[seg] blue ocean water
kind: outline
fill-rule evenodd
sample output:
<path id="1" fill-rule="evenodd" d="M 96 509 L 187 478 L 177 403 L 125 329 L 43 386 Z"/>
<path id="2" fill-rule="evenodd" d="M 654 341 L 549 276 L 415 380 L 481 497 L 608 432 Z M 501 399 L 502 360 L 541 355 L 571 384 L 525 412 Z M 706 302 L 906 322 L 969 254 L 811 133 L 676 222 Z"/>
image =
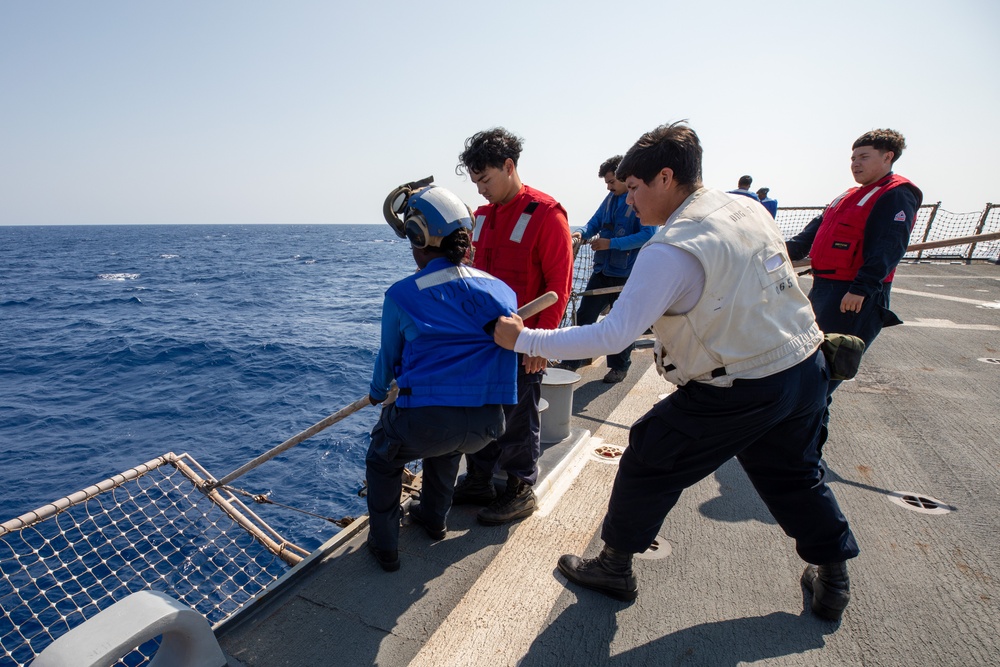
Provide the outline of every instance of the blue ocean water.
<path id="1" fill-rule="evenodd" d="M 0 227 L 0 521 L 9 519 L 168 452 L 188 452 L 218 478 L 367 393 L 372 366 L 378 350 L 382 296 L 387 286 L 415 269 L 408 247 L 385 225 L 138 225 L 114 226 Z M 336 518 L 364 513 L 364 501 L 356 495 L 364 475 L 364 456 L 377 409 L 365 408 L 233 483 L 255 493 L 268 493 L 277 502 Z M 266 505 L 259 514 L 287 538 L 309 550 L 338 531 L 332 524 Z"/>

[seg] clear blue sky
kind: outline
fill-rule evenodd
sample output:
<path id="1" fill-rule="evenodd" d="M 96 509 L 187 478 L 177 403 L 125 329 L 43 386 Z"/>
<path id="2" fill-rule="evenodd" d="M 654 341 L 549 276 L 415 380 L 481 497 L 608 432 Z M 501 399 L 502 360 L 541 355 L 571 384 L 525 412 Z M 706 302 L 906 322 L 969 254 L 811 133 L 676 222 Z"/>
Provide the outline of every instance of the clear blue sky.
<path id="1" fill-rule="evenodd" d="M 754 175 L 754 187 L 768 186 L 781 205 L 823 205 L 852 184 L 848 161 L 852 140 L 869 129 L 889 126 L 904 133 L 910 146 L 896 168 L 923 188 L 925 199 L 957 213 L 1000 201 L 997 68 L 1000 64 L 1000 4 L 996 0 L 788 2 L 669 2 L 659 1 L 323 2 L 178 1 L 165 2 L 0 1 L 0 224 L 245 223 L 381 223 L 381 202 L 394 185 L 431 174 L 474 206 L 482 203 L 470 181 L 453 173 L 466 136 L 500 124 L 526 139 L 519 170 L 523 180 L 563 201 L 573 226 L 584 224 L 606 193 L 596 170 L 603 159 L 626 150 L 640 134 L 664 122 L 688 118 L 705 146 L 705 184 L 730 190 L 743 172 Z"/>

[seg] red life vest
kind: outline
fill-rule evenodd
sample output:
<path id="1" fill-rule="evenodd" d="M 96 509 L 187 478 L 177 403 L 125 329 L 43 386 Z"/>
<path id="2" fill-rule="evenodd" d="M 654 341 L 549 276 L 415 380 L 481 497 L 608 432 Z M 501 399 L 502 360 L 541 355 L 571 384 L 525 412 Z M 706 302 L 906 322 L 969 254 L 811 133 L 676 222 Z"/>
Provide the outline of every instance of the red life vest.
<path id="1" fill-rule="evenodd" d="M 920 192 L 907 178 L 890 173 L 875 183 L 866 186 L 851 188 L 832 202 L 823 213 L 823 219 L 814 239 L 809 253 L 811 260 L 813 274 L 826 279 L 848 281 L 853 281 L 864 262 L 863 251 L 864 233 L 869 216 L 879 198 L 887 192 L 897 187 L 907 185 Z M 882 282 L 891 282 L 895 271 L 894 266 Z M 911 231 L 914 221 L 910 219 L 909 224 Z"/>
<path id="2" fill-rule="evenodd" d="M 565 234 L 549 236 L 549 242 L 559 241 L 561 248 L 541 248 L 539 238 L 545 224 L 556 224 L 553 217 L 560 211 L 565 220 L 565 212 L 560 204 L 550 196 L 525 185 L 512 201 L 500 206 L 490 204 L 481 207 L 475 211 L 476 224 L 473 234 L 474 266 L 504 281 L 516 293 L 518 306 L 522 306 L 541 295 L 545 279 L 540 261 L 541 256 L 552 262 L 563 253 L 568 274 L 564 285 L 556 290 L 563 302 L 562 307 L 558 303 L 551 309 L 564 308 L 568 299 L 572 273 L 571 245 L 568 226 L 563 223 Z M 539 315 L 525 321 L 525 326 L 537 328 Z M 558 324 L 557 318 L 551 328 Z"/>

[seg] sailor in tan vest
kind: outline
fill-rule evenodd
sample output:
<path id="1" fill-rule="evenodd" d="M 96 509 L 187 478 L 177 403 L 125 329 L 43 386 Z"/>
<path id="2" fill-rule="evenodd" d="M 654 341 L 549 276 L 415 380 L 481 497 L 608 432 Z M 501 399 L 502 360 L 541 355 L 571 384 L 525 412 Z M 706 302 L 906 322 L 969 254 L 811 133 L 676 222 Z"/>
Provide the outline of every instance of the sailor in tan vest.
<path id="1" fill-rule="evenodd" d="M 630 443 L 622 458 L 601 533 L 606 546 L 596 558 L 562 555 L 557 566 L 570 581 L 622 600 L 635 599 L 638 589 L 631 556 L 648 549 L 683 490 L 707 476 L 735 455 L 783 530 L 795 540 L 797 552 L 809 565 L 800 580 L 813 595 L 812 610 L 824 618 L 839 619 L 850 598 L 846 561 L 858 554 L 857 543 L 828 485 L 817 448 L 826 399 L 829 371 L 819 347 L 822 339 L 807 298 L 798 286 L 780 234 L 768 212 L 748 198 L 704 188 L 701 183 L 701 146 L 695 131 L 681 123 L 660 127 L 642 136 L 621 161 L 616 175 L 627 183 L 630 202 L 644 224 L 662 226 L 641 251 L 620 297 L 605 320 L 592 325 L 555 330 L 527 330 L 517 317 L 500 319 L 494 336 L 499 345 L 522 353 L 553 358 L 587 358 L 619 350 L 651 326 L 656 336 L 656 365 L 663 377 L 679 387 L 630 427 Z"/>

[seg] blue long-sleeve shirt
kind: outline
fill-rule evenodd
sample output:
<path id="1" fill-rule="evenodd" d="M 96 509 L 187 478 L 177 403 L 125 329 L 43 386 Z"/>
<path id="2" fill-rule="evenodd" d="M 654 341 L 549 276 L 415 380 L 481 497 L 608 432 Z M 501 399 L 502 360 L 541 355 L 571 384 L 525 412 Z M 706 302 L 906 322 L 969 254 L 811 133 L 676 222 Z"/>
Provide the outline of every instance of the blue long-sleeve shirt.
<path id="1" fill-rule="evenodd" d="M 583 239 L 587 240 L 597 236 L 610 239 L 610 249 L 596 252 L 594 258 L 594 272 L 616 277 L 627 277 L 630 273 L 638 251 L 655 233 L 657 227 L 643 225 L 627 203 L 627 192 L 620 195 L 609 193 L 587 224 L 579 230 Z"/>
<path id="2" fill-rule="evenodd" d="M 863 248 L 863 263 L 848 291 L 867 298 L 879 290 L 882 282 L 904 256 L 920 201 L 912 188 L 904 186 L 893 188 L 880 197 L 873 207 L 865 226 Z M 786 242 L 786 248 L 792 261 L 802 259 L 808 255 L 823 218 L 822 213 L 810 221 L 803 230 Z M 906 223 L 895 220 L 899 211 L 905 212 Z"/>
<path id="3" fill-rule="evenodd" d="M 395 378 L 394 368 L 400 366 L 405 341 L 416 338 L 418 330 L 412 318 L 400 308 L 392 298 L 386 294 L 382 308 L 380 349 L 375 362 L 369 395 L 381 403 L 387 397 L 390 385 Z"/>

